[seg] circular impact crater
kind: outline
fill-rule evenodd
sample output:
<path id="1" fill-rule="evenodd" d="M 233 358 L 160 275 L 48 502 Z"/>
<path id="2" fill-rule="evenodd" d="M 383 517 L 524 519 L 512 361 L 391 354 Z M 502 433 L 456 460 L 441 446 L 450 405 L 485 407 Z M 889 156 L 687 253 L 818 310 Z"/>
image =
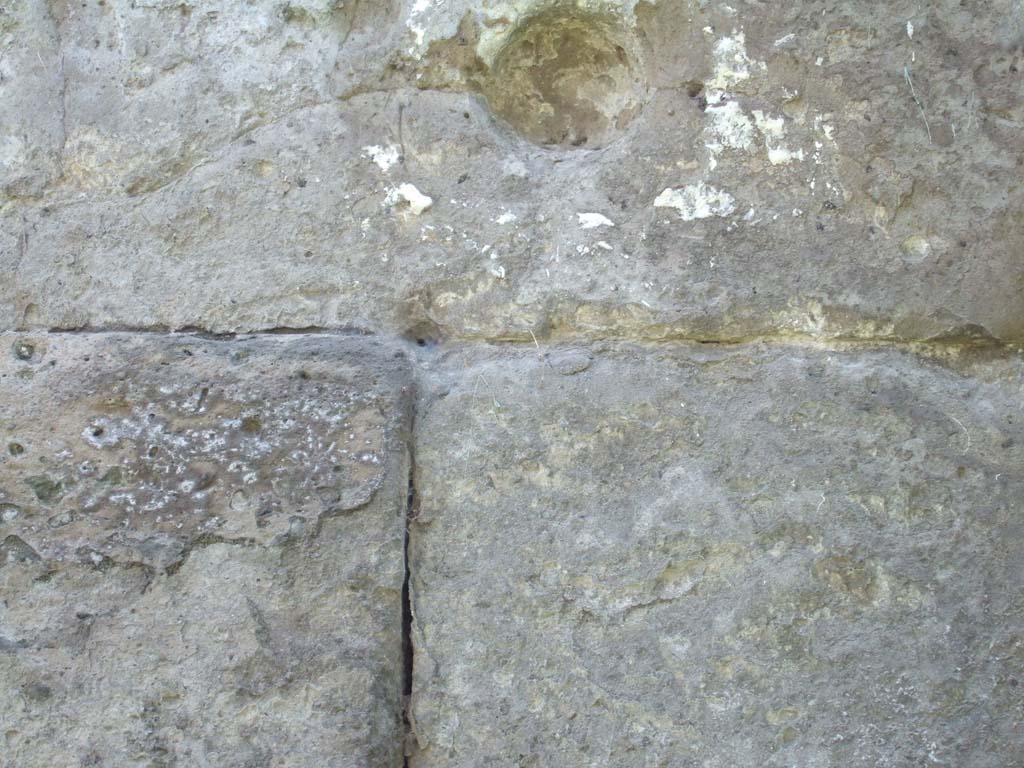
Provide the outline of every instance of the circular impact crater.
<path id="1" fill-rule="evenodd" d="M 555 7 L 530 15 L 518 24 L 496 55 L 484 92 L 491 110 L 526 138 L 543 146 L 596 148 L 606 145 L 620 135 L 642 109 L 647 89 L 633 39 L 615 15 L 570 7 Z"/>

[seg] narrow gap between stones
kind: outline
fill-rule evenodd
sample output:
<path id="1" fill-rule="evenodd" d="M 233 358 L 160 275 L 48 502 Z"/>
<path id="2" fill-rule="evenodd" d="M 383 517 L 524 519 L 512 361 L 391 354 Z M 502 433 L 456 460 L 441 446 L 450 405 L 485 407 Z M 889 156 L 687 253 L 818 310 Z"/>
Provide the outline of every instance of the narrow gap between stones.
<path id="1" fill-rule="evenodd" d="M 409 758 L 407 752 L 412 732 L 411 701 L 414 669 L 414 651 L 412 637 L 412 628 L 413 618 L 410 589 L 411 574 L 409 549 L 410 541 L 410 527 L 417 514 L 418 501 L 415 480 L 416 467 L 414 442 L 416 409 L 414 400 L 410 419 L 409 440 L 409 475 L 404 527 L 403 559 L 404 565 L 404 576 L 401 594 L 402 610 L 402 660 L 403 664 L 401 705 L 403 726 L 402 748 L 403 752 L 403 768 L 409 768 Z"/>
<path id="2" fill-rule="evenodd" d="M 724 347 L 757 344 L 779 344 L 804 345 L 836 350 L 869 348 L 907 350 L 917 353 L 942 352 L 950 349 L 1001 355 L 1019 353 L 1022 343 L 1016 340 L 1006 341 L 993 336 L 984 329 L 971 326 L 951 329 L 946 333 L 920 339 L 903 339 L 886 336 L 855 338 L 841 336 L 822 338 L 802 333 L 769 333 L 744 337 L 709 337 L 685 335 L 651 336 L 640 333 L 634 336 L 570 334 L 544 340 L 557 345 L 615 342 L 647 343 L 657 345 L 695 344 Z M 10 329 L 7 333 L 24 335 L 125 333 L 167 335 L 225 341 L 275 335 L 379 336 L 379 332 L 359 327 L 297 326 L 266 327 L 242 332 L 213 332 L 194 325 L 174 328 L 159 325 L 147 326 L 115 325 L 108 326 L 76 326 L 29 329 Z M 486 344 L 514 346 L 531 346 L 537 343 L 534 338 L 459 336 L 445 337 L 444 342 L 467 344 Z M 408 341 L 420 347 L 433 346 L 442 342 L 431 335 L 401 334 Z"/>

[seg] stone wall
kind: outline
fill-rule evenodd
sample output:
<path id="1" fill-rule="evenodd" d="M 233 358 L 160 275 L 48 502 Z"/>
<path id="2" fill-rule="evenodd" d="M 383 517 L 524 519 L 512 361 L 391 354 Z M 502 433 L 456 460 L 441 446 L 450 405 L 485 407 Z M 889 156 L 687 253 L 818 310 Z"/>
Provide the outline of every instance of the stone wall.
<path id="1" fill-rule="evenodd" d="M 0 268 L 0 556 L 0 766 L 435 767 L 637 766 L 642 768 L 1012 766 L 1024 763 L 1024 22 L 1020 1 L 497 0 L 0 1 Z"/>

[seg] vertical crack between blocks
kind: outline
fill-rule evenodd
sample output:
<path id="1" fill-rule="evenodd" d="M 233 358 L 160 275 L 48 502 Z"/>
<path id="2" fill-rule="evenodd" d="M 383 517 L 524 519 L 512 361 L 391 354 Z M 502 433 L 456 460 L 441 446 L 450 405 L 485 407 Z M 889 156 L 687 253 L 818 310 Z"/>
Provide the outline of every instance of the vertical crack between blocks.
<path id="1" fill-rule="evenodd" d="M 414 668 L 414 650 L 412 636 L 413 613 L 411 604 L 410 530 L 412 522 L 417 518 L 418 500 L 416 486 L 415 437 L 416 406 L 414 401 L 410 420 L 409 439 L 409 471 L 407 500 L 404 524 L 404 542 L 403 546 L 404 574 L 401 597 L 402 603 L 402 657 L 403 663 L 402 682 L 403 762 L 403 768 L 409 768 L 409 750 L 413 729 L 412 725 L 411 702 Z"/>

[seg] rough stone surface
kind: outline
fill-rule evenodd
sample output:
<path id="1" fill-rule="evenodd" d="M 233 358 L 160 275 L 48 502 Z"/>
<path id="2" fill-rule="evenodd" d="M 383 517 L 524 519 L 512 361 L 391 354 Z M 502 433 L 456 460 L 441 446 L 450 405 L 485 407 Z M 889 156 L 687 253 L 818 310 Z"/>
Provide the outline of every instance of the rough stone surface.
<path id="1" fill-rule="evenodd" d="M 343 3 L 319 0 L 190 3 L 174 0 L 41 3 L 19 0 L 0 7 L 0 266 L 0 326 L 10 328 L 190 328 L 232 332 L 280 327 L 349 327 L 435 337 L 531 339 L 563 336 L 728 339 L 784 335 L 905 339 L 969 336 L 1024 340 L 1022 36 L 1024 21 L 1017 0 L 726 2 L 718 0 L 582 3 L 391 0 Z"/>
<path id="2" fill-rule="evenodd" d="M 949 765 L 993 768 L 1024 764 L 1020 687 L 1024 678 L 1022 521 L 1024 517 L 1024 364 L 1018 359 L 921 358 L 893 349 L 832 350 L 773 344 L 731 346 L 604 346 L 591 350 L 491 347 L 450 350 L 428 368 L 417 417 L 416 480 L 420 504 L 410 543 L 415 651 L 413 727 L 418 748 L 410 763 L 418 768 L 468 766 L 864 767 Z"/>
<path id="3" fill-rule="evenodd" d="M 7 766 L 323 766 L 354 768 L 401 765 L 402 617 L 401 599 L 411 397 L 407 362 L 394 348 L 359 338 L 323 335 L 228 341 L 146 334 L 30 335 L 0 334 L 0 432 L 0 764 Z"/>
<path id="4" fill-rule="evenodd" d="M 1024 764 L 1024 434 L 1024 76 L 1024 14 L 1020 0 L 0 0 L 0 328 L 0 767 L 398 768 L 595 768 L 1007 768 Z"/>

